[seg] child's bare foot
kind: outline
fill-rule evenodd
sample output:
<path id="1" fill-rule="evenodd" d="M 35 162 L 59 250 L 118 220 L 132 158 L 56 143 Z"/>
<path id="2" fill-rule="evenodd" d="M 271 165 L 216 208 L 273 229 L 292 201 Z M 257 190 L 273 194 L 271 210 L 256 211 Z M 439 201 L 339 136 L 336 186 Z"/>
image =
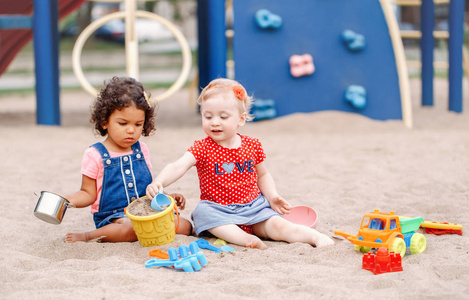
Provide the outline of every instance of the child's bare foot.
<path id="1" fill-rule="evenodd" d="M 320 234 L 316 236 L 314 245 L 317 247 L 320 247 L 331 246 L 335 244 L 333 240 L 327 236 L 323 234 Z"/>
<path id="2" fill-rule="evenodd" d="M 266 244 L 264 243 L 259 239 L 254 239 L 247 243 L 246 246 L 248 248 L 253 248 L 257 249 L 264 250 L 268 248 Z"/>
<path id="3" fill-rule="evenodd" d="M 89 241 L 89 238 L 87 233 L 68 233 L 65 238 L 65 242 L 68 243 L 72 243 L 80 241 L 84 241 L 85 242 Z"/>

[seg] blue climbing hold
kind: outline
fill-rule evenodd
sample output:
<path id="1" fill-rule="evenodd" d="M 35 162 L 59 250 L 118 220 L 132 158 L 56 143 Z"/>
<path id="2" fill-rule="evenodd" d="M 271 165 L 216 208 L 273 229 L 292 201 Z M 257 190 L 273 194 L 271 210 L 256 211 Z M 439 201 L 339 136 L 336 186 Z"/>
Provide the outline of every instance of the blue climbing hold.
<path id="1" fill-rule="evenodd" d="M 367 103 L 366 94 L 366 90 L 363 86 L 357 85 L 350 85 L 346 90 L 344 95 L 345 101 L 349 103 L 352 107 L 358 110 L 364 109 L 366 107 Z"/>
<path id="2" fill-rule="evenodd" d="M 348 50 L 353 51 L 351 52 L 356 52 L 360 51 L 364 49 L 366 45 L 366 40 L 364 36 L 355 32 L 351 30 L 347 29 L 342 32 L 341 37 L 342 40 L 345 44 Z"/>
<path id="3" fill-rule="evenodd" d="M 265 119 L 271 119 L 277 117 L 277 111 L 275 105 L 275 101 L 271 99 L 256 99 L 253 103 L 253 105 L 251 109 L 251 113 L 254 117 L 254 121 L 257 121 Z"/>
<path id="4" fill-rule="evenodd" d="M 282 23 L 282 18 L 279 16 L 270 12 L 269 10 L 265 9 L 261 9 L 256 12 L 255 17 L 256 24 L 262 29 L 277 29 L 281 27 Z"/>

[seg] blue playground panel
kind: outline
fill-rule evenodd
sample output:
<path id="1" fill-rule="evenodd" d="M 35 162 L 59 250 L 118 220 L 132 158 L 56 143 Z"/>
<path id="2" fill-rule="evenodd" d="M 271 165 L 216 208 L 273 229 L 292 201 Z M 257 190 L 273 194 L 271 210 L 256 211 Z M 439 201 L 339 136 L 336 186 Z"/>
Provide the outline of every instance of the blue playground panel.
<path id="1" fill-rule="evenodd" d="M 235 0 L 233 4 L 235 22 L 234 23 L 233 55 L 235 63 L 235 77 L 256 99 L 274 99 L 278 116 L 299 112 L 309 112 L 327 110 L 334 110 L 359 113 L 374 119 L 402 119 L 401 101 L 398 77 L 394 54 L 387 24 L 379 2 L 375 0 L 362 0 L 358 1 L 342 0 L 327 1 L 323 0 L 298 0 L 282 1 L 260 0 Z M 315 70 L 314 74 L 301 77 L 293 77 L 290 73 L 289 59 L 293 55 L 312 54 Z M 366 91 L 366 105 L 362 108 L 354 107 L 344 100 L 344 93 L 350 85 L 363 86 Z M 362 50 L 354 51 L 347 48 L 340 35 L 348 29 L 364 37 L 367 42 Z M 263 28 L 256 23 L 256 12 L 264 8 L 283 20 L 278 28 L 273 27 Z"/>

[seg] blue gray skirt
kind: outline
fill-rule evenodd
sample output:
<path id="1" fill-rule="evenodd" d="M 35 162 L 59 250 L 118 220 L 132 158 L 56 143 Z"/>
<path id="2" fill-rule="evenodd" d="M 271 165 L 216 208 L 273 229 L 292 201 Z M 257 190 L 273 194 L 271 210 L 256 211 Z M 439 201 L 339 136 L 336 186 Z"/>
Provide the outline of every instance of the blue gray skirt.
<path id="1" fill-rule="evenodd" d="M 223 205 L 211 201 L 201 200 L 191 215 L 194 225 L 196 235 L 198 236 L 205 231 L 218 226 L 230 224 L 241 225 L 253 225 L 278 215 L 271 207 L 267 199 L 261 194 L 257 198 L 250 202 L 245 204 L 235 204 Z"/>

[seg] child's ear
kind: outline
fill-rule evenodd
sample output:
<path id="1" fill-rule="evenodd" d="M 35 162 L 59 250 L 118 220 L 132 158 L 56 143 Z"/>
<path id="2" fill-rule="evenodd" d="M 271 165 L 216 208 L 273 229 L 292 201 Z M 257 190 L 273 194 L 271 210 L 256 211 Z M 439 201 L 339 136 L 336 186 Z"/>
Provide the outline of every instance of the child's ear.
<path id="1" fill-rule="evenodd" d="M 247 113 L 245 112 L 244 111 L 240 118 L 239 125 L 240 127 L 245 125 L 245 124 L 247 117 Z"/>

